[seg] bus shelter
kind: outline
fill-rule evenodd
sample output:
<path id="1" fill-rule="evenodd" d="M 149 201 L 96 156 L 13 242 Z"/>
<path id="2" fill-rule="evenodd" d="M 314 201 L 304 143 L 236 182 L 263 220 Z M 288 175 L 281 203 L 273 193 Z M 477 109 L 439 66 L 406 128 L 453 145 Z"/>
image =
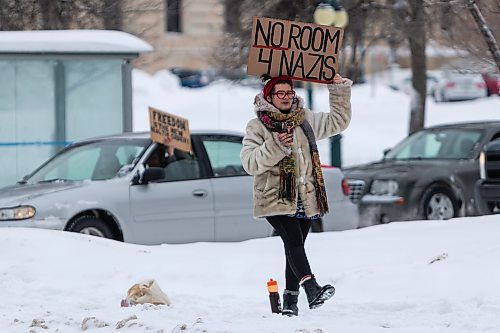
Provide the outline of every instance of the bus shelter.
<path id="1" fill-rule="evenodd" d="M 132 130 L 132 87 L 131 78 L 132 66 L 130 62 L 144 52 L 152 52 L 152 47 L 142 40 L 125 32 L 100 30 L 62 30 L 60 31 L 8 31 L 0 32 L 0 167 L 0 187 L 15 183 L 65 146 L 76 140 L 95 136 L 119 133 Z"/>

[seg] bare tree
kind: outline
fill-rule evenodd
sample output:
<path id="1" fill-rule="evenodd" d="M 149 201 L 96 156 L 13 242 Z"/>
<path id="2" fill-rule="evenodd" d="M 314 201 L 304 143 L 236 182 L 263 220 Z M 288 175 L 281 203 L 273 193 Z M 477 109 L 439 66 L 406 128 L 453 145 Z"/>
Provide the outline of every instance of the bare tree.
<path id="1" fill-rule="evenodd" d="M 342 59 L 343 61 L 343 74 L 352 79 L 355 83 L 363 77 L 363 64 L 365 57 L 366 44 L 365 41 L 367 33 L 367 24 L 369 16 L 368 13 L 368 7 L 364 5 L 368 2 L 365 0 L 361 0 L 349 3 L 352 6 L 345 8 L 348 12 L 350 20 L 350 24 L 345 28 L 344 47 L 350 45 L 350 51 L 348 55 Z"/>
<path id="2" fill-rule="evenodd" d="M 240 19 L 242 15 L 243 4 L 244 0 L 222 0 L 225 10 L 225 31 L 229 33 L 236 33 L 241 32 L 242 28 Z"/>
<path id="3" fill-rule="evenodd" d="M 112 0 L 103 0 L 102 4 L 103 24 L 105 29 L 118 30 L 123 30 L 123 20 L 122 5 L 122 1 Z"/>
<path id="4" fill-rule="evenodd" d="M 35 9 L 36 7 L 36 0 L 17 1 L 15 0 L 0 0 L 0 30 L 5 31 L 12 30 L 35 29 L 39 24 L 39 18 Z"/>
<path id="5" fill-rule="evenodd" d="M 426 89 L 426 72 L 427 68 L 426 51 L 426 28 L 425 23 L 424 0 L 408 0 L 408 7 L 409 10 L 407 15 L 408 23 L 406 27 L 406 33 L 410 48 L 411 56 L 412 83 L 414 90 L 412 97 L 409 129 L 409 133 L 412 133 L 423 128 L 425 119 Z"/>
<path id="6" fill-rule="evenodd" d="M 426 70 L 427 66 L 426 51 L 426 41 L 428 35 L 438 36 L 441 32 L 445 32 L 445 38 L 437 38 L 442 42 L 477 54 L 484 58 L 485 51 L 484 47 L 487 45 L 498 67 L 500 52 L 494 36 L 494 31 L 500 31 L 499 6 L 498 0 L 482 0 L 484 8 L 491 7 L 495 1 L 497 11 L 490 9 L 486 11 L 489 16 L 496 15 L 496 19 L 491 19 L 496 28 L 492 30 L 484 17 L 476 0 L 456 0 L 452 1 L 430 0 L 389 0 L 388 2 L 374 0 L 369 2 L 368 6 L 373 9 L 389 10 L 392 16 L 392 31 L 402 30 L 410 48 L 413 93 L 411 102 L 409 132 L 411 133 L 422 128 L 425 122 L 426 90 Z M 387 31 L 389 41 L 394 40 Z M 474 21 L 470 21 L 470 13 L 474 17 Z M 481 34 L 476 33 L 478 27 Z"/>
<path id="7" fill-rule="evenodd" d="M 408 44 L 410 49 L 410 58 L 412 77 L 412 82 L 413 92 L 411 98 L 409 132 L 410 134 L 424 127 L 425 117 L 426 95 L 426 81 L 427 61 L 426 57 L 427 15 L 425 0 L 389 0 L 388 2 L 371 0 L 367 5 L 370 9 L 375 10 L 384 11 L 391 16 L 391 21 L 390 30 L 382 29 L 382 34 L 392 47 L 399 42 L 400 38 L 404 38 Z M 395 33 L 398 30 L 401 34 Z"/>
<path id="8" fill-rule="evenodd" d="M 63 28 L 60 12 L 58 8 L 58 2 L 47 0 L 38 0 L 38 5 L 42 19 L 42 29 L 48 30 L 51 29 L 59 29 Z"/>
<path id="9" fill-rule="evenodd" d="M 500 50 L 495 38 L 479 8 L 475 0 L 467 0 L 467 6 L 477 25 L 490 51 L 498 69 L 500 70 Z"/>
<path id="10" fill-rule="evenodd" d="M 428 23 L 434 16 L 430 14 L 436 9 L 436 4 L 445 4 L 445 12 L 449 13 L 453 6 L 462 6 L 466 5 L 473 17 L 499 69 L 500 69 L 500 52 L 494 36 L 482 14 L 475 0 L 445 1 L 446 2 L 429 3 L 422 0 L 407 0 L 407 4 L 408 12 L 406 16 L 407 24 L 405 29 L 411 53 L 412 83 L 415 92 L 412 99 L 409 133 L 412 133 L 418 129 L 423 128 L 425 119 L 426 85 L 426 16 Z M 445 19 L 449 21 L 448 15 Z"/>
<path id="11" fill-rule="evenodd" d="M 486 0 L 478 1 L 462 0 L 446 1 L 434 0 L 428 4 L 432 6 L 433 20 L 439 24 L 429 31 L 432 33 L 432 38 L 436 39 L 440 44 L 449 46 L 459 50 L 463 53 L 465 51 L 479 62 L 485 64 L 481 67 L 491 67 L 492 63 L 498 68 L 498 63 L 495 59 L 498 54 L 498 45 L 496 41 L 500 38 L 500 4 L 498 0 Z"/>
<path id="12" fill-rule="evenodd" d="M 0 0 L 0 30 L 39 30 L 72 29 L 76 28 L 85 29 L 89 28 L 100 29 L 111 29 L 122 30 L 122 0 L 75 0 L 71 1 L 63 0 Z"/>

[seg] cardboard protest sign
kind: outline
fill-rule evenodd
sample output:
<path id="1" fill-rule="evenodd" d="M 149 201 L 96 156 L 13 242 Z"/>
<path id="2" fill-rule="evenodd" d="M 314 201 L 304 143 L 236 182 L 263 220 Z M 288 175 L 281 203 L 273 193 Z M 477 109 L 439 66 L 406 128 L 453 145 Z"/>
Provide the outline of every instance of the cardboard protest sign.
<path id="1" fill-rule="evenodd" d="M 171 140 L 171 144 L 174 148 L 188 152 L 191 152 L 191 144 L 188 120 L 184 118 L 150 107 L 149 106 L 150 129 L 151 139 L 156 142 L 163 143 L 165 137 L 169 137 Z"/>
<path id="2" fill-rule="evenodd" d="M 267 18 L 254 17 L 252 31 L 247 74 L 259 76 L 263 74 L 267 74 L 273 77 L 283 75 L 289 76 L 297 80 L 327 83 L 332 81 L 339 68 L 339 57 L 342 44 L 344 31 L 336 27 Z"/>

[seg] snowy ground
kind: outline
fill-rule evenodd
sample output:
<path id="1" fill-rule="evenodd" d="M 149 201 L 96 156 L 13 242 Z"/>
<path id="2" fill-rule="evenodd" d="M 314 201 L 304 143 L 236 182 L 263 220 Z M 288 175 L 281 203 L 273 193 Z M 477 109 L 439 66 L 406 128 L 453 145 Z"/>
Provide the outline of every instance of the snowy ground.
<path id="1" fill-rule="evenodd" d="M 304 293 L 299 298 L 300 316 L 296 319 L 271 314 L 266 287 L 268 278 L 276 278 L 283 289 L 284 256 L 280 239 L 275 237 L 236 243 L 202 243 L 179 245 L 143 246 L 127 244 L 75 234 L 42 230 L 0 229 L 0 284 L 4 298 L 0 305 L 0 332 L 82 332 L 86 327 L 86 332 L 217 332 L 369 333 L 376 332 L 432 333 L 499 332 L 500 328 L 500 270 L 498 266 L 500 225 L 495 215 L 438 222 L 420 221 L 399 223 L 334 233 L 311 234 L 307 244 L 311 265 L 320 283 L 333 283 L 338 293 L 320 309 L 308 311 Z M 225 128 L 243 131 L 246 123 L 253 115 L 251 103 L 257 90 L 220 82 L 198 90 L 182 89 L 172 84 L 173 78 L 163 73 L 151 77 L 136 71 L 134 77 L 134 130 L 147 130 L 147 105 L 190 118 L 192 128 Z M 405 136 L 408 128 L 409 96 L 387 89 L 382 83 L 353 87 L 353 120 L 343 139 L 344 164 L 349 165 L 378 159 L 383 149 L 392 146 Z M 429 100 L 426 124 L 468 120 L 500 119 L 500 96 L 467 102 L 436 104 Z M 133 283 L 155 278 L 173 302 L 172 306 L 140 306 L 120 308 L 120 301 Z M 315 110 L 327 110 L 327 96 L 324 87 L 315 88 Z M 323 158 L 328 145 L 325 140 L 321 146 Z"/>
<path id="2" fill-rule="evenodd" d="M 349 231 L 311 234 L 307 246 L 311 264 L 320 282 L 335 284 L 338 293 L 320 309 L 308 310 L 304 292 L 299 297 L 300 316 L 296 319 L 271 314 L 265 282 L 272 276 L 282 284 L 283 261 L 281 240 L 276 237 L 236 243 L 202 243 L 179 245 L 145 246 L 132 245 L 76 234 L 42 230 L 0 229 L 0 266 L 3 301 L 0 305 L 0 332 L 81 332 L 84 320 L 89 328 L 86 332 L 116 332 L 117 322 L 132 317 L 119 332 L 279 332 L 308 333 L 343 332 L 356 333 L 379 332 L 432 333 L 498 332 L 500 328 L 500 289 L 497 284 L 500 279 L 498 236 L 500 232 L 498 216 L 454 219 L 446 222 L 402 222 Z M 139 306 L 120 308 L 120 300 L 133 283 L 154 277 L 173 302 L 171 306 Z M 431 264 L 438 257 L 444 258 Z"/>

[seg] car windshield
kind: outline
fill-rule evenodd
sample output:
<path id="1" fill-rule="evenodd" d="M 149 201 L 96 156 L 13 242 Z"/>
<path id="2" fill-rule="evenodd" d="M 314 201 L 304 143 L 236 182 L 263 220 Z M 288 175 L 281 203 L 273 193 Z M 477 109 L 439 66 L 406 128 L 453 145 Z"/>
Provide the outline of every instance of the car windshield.
<path id="1" fill-rule="evenodd" d="M 22 183 L 54 182 L 61 181 L 98 180 L 105 180 L 110 179 L 116 176 L 122 176 L 128 173 L 136 164 L 146 149 L 152 142 L 148 139 L 108 139 L 104 140 L 96 141 L 71 146 L 56 155 L 38 169 L 26 179 Z"/>
<path id="2" fill-rule="evenodd" d="M 410 136 L 401 142 L 394 148 L 386 154 L 385 159 L 396 160 L 421 159 L 462 159 L 471 158 L 471 154 L 482 136 L 482 130 L 454 129 L 442 129 L 434 129 L 419 131 Z"/>

